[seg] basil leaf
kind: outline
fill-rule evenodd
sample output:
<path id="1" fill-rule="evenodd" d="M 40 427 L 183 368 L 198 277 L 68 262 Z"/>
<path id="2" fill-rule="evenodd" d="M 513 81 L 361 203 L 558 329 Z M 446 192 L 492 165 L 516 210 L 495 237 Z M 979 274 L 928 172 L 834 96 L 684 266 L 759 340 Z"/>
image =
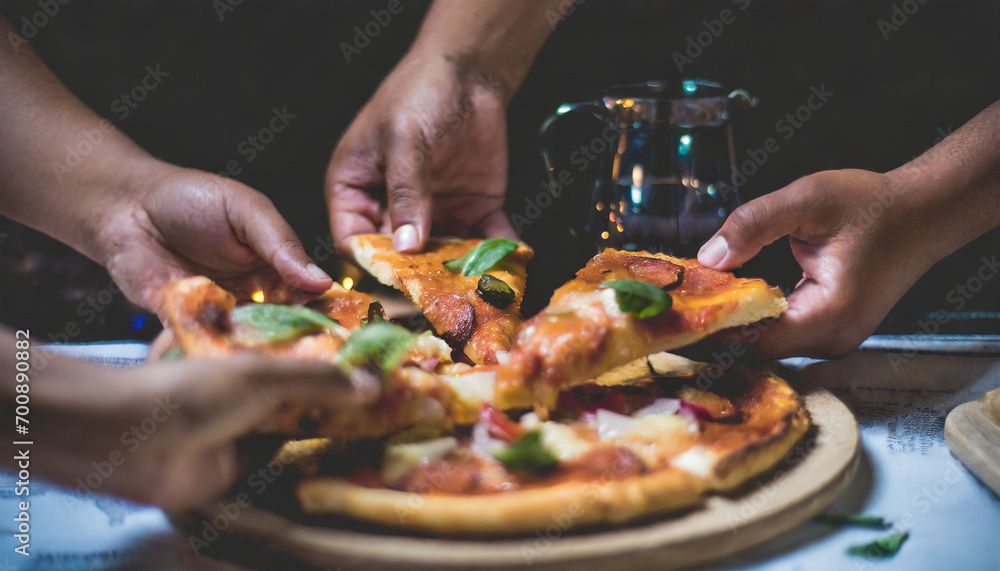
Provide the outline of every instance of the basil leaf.
<path id="1" fill-rule="evenodd" d="M 635 280 L 613 280 L 604 283 L 602 286 L 616 290 L 616 301 L 621 311 L 633 314 L 642 319 L 657 316 L 672 307 L 672 299 L 669 294 L 648 283 Z"/>
<path id="2" fill-rule="evenodd" d="M 909 536 L 909 531 L 904 531 L 885 536 L 867 544 L 854 546 L 850 547 L 846 552 L 851 555 L 860 556 L 870 559 L 881 559 L 890 557 L 896 554 Z"/>
<path id="3" fill-rule="evenodd" d="M 870 516 L 862 514 L 821 514 L 815 518 L 818 522 L 836 525 L 846 525 L 878 529 L 888 529 L 892 524 L 883 518 L 876 516 Z"/>
<path id="4" fill-rule="evenodd" d="M 494 453 L 494 458 L 515 470 L 530 474 L 541 474 L 550 471 L 558 461 L 555 455 L 546 448 L 541 440 L 541 430 L 535 430 L 520 437 L 512 442 L 509 447 L 500 450 Z"/>
<path id="5" fill-rule="evenodd" d="M 343 360 L 352 366 L 359 367 L 372 364 L 381 372 L 386 372 L 398 366 L 403 357 L 407 354 L 416 342 L 417 336 L 404 328 L 387 322 L 376 322 L 355 330 L 341 348 L 340 355 Z"/>
<path id="6" fill-rule="evenodd" d="M 291 306 L 267 304 L 251 304 L 235 308 L 231 314 L 231 319 L 238 327 L 237 335 L 244 342 L 264 344 L 276 344 L 297 339 L 304 336 L 326 330 L 334 330 L 341 327 L 338 322 L 314 310 L 301 306 Z"/>
<path id="7" fill-rule="evenodd" d="M 485 240 L 478 244 L 475 249 L 460 258 L 443 263 L 445 268 L 453 273 L 460 273 L 465 276 L 473 276 L 482 275 L 509 254 L 518 248 L 518 244 L 511 240 L 495 238 Z"/>

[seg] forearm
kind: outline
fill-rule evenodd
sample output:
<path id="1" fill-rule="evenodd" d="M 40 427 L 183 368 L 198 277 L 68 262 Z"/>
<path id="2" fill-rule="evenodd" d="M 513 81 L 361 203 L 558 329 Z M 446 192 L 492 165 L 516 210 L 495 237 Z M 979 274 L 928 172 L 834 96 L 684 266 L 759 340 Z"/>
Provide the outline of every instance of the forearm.
<path id="1" fill-rule="evenodd" d="M 894 188 L 902 203 L 914 205 L 913 209 L 906 209 L 916 214 L 901 222 L 921 236 L 921 242 L 929 246 L 928 256 L 936 261 L 1000 224 L 1000 101 L 989 107 L 924 154 L 888 174 L 894 182 Z"/>
<path id="2" fill-rule="evenodd" d="M 16 47 L 5 41 L 0 43 L 0 147 L 0 213 L 51 235 L 93 258 L 98 256 L 93 239 L 93 228 L 114 203 L 129 193 L 135 179 L 162 167 L 160 163 L 151 157 L 108 122 L 102 119 L 69 92 L 24 43 Z M 0 15 L 0 37 L 17 31 Z"/>
<path id="3" fill-rule="evenodd" d="M 564 0 L 436 0 L 430 10 L 412 49 L 413 53 L 437 55 L 446 59 L 468 75 L 491 75 L 503 85 L 505 100 L 509 101 L 520 86 L 537 54 L 554 29 Z"/>

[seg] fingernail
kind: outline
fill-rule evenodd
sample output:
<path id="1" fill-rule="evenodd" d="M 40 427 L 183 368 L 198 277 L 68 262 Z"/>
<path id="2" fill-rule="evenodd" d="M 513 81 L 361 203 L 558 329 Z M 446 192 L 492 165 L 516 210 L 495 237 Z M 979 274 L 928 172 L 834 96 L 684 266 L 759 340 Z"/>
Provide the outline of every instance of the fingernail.
<path id="1" fill-rule="evenodd" d="M 325 281 L 329 280 L 332 281 L 332 278 L 324 271 L 314 263 L 309 263 L 306 267 L 307 272 L 315 279 L 319 281 Z"/>
<path id="2" fill-rule="evenodd" d="M 394 232 L 393 239 L 393 247 L 396 251 L 403 252 L 407 252 L 417 250 L 419 243 L 416 227 L 411 224 L 407 224 L 400 227 Z"/>
<path id="3" fill-rule="evenodd" d="M 714 267 L 723 261 L 728 253 L 728 242 L 723 236 L 715 236 L 705 244 L 701 248 L 698 253 L 698 260 L 703 266 L 710 267 Z"/>

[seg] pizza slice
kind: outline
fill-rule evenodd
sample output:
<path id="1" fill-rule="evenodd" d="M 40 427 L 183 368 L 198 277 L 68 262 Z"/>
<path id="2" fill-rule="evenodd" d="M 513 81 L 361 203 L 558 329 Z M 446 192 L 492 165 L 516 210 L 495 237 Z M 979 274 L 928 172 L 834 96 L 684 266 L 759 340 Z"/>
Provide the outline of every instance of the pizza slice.
<path id="1" fill-rule="evenodd" d="M 501 355 L 502 365 L 498 367 L 497 406 L 503 409 L 536 407 L 544 410 L 554 406 L 559 393 L 643 356 L 687 346 L 721 330 L 779 316 L 788 306 L 779 288 L 769 286 L 764 280 L 737 278 L 733 274 L 703 267 L 695 260 L 676 258 L 667 255 L 607 249 L 589 261 L 574 279 L 556 290 L 547 307 L 518 330 L 509 353 Z"/>
<path id="2" fill-rule="evenodd" d="M 430 239 L 424 252 L 411 254 L 397 252 L 393 249 L 391 236 L 378 234 L 352 236 L 348 242 L 354 261 L 383 283 L 401 290 L 424 314 L 439 336 L 465 355 L 473 364 L 497 364 L 497 353 L 509 349 L 515 331 L 521 323 L 520 306 L 524 295 L 526 266 L 534 252 L 526 245 L 502 239 L 477 240 Z"/>
<path id="3" fill-rule="evenodd" d="M 164 285 L 160 312 L 165 325 L 163 358 L 194 357 L 222 357 L 245 353 L 327 361 L 338 365 L 362 382 L 377 383 L 381 390 L 377 401 L 351 410 L 332 411 L 302 403 L 287 405 L 259 431 L 293 434 L 309 433 L 346 438 L 378 437 L 417 425 L 449 430 L 456 424 L 473 424 L 485 403 L 492 402 L 495 386 L 495 374 L 452 363 L 450 346 L 428 332 L 418 335 L 385 320 L 377 302 L 371 302 L 367 295 L 337 286 L 318 296 L 297 297 L 300 306 L 236 301 L 235 296 L 205 277 L 195 277 Z"/>
<path id="4" fill-rule="evenodd" d="M 477 424 L 450 435 L 431 431 L 405 431 L 385 440 L 345 443 L 324 439 L 288 443 L 275 460 L 285 465 L 296 464 L 303 477 L 296 490 L 303 511 L 310 514 L 337 514 L 389 526 L 452 535 L 529 533 L 558 521 L 561 529 L 604 523 L 620 523 L 644 516 L 697 507 L 712 492 L 733 490 L 781 460 L 809 428 L 810 420 L 801 400 L 785 381 L 770 372 L 739 368 L 716 380 L 711 391 L 697 389 L 678 379 L 648 378 L 627 387 L 581 386 L 562 394 L 548 421 L 534 412 L 506 414 L 486 406 Z"/>

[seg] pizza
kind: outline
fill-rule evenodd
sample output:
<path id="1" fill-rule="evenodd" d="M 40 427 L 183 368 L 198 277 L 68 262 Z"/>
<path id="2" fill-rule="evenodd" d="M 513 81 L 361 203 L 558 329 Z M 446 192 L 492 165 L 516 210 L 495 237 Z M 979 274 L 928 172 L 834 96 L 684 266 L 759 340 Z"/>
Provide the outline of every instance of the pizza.
<path id="1" fill-rule="evenodd" d="M 473 240 L 447 239 L 430 239 L 424 252 L 410 254 L 397 252 L 393 249 L 391 236 L 379 234 L 356 235 L 348 240 L 350 252 L 356 262 L 383 283 L 399 289 L 422 311 L 439 336 L 465 355 L 474 364 L 497 364 L 497 353 L 509 349 L 514 332 L 521 323 L 520 306 L 523 299 L 526 275 L 525 269 L 534 252 L 526 245 L 503 239 Z"/>
<path id="2" fill-rule="evenodd" d="M 686 379 L 649 377 L 626 386 L 580 385 L 562 394 L 546 421 L 533 411 L 507 415 L 487 405 L 476 424 L 449 434 L 426 429 L 406 431 L 384 440 L 344 443 L 323 439 L 289 442 L 275 460 L 299 466 L 303 477 L 296 491 L 303 511 L 314 514 L 338 514 L 391 527 L 422 530 L 447 535 L 488 535 L 529 533 L 557 523 L 564 529 L 600 524 L 615 524 L 654 514 L 697 508 L 710 493 L 733 491 L 783 458 L 809 427 L 809 418 L 797 394 L 783 380 L 768 371 L 738 369 L 718 379 L 709 392 L 692 387 Z"/>
<path id="3" fill-rule="evenodd" d="M 205 277 L 194 277 L 163 285 L 160 313 L 166 328 L 158 353 L 163 358 L 223 357 L 247 352 L 280 357 L 320 360 L 338 364 L 361 382 L 380 386 L 378 400 L 361 408 L 334 412 L 291 402 L 259 431 L 293 434 L 306 433 L 345 438 L 379 437 L 417 425 L 451 428 L 457 423 L 474 423 L 484 403 L 491 403 L 495 389 L 495 374 L 484 374 L 453 362 L 448 344 L 429 333 L 415 334 L 387 321 L 377 302 L 371 302 L 369 295 L 335 286 L 319 296 L 282 297 L 287 301 L 298 301 L 298 305 L 276 305 L 245 300 L 239 303 L 234 295 Z"/>
<path id="4" fill-rule="evenodd" d="M 327 411 L 304 404 L 290 404 L 259 430 L 296 436 L 279 451 L 277 461 L 296 464 L 300 479 L 295 493 L 303 513 L 345 516 L 382 525 L 449 535 L 517 534 L 545 528 L 558 516 L 563 528 L 631 521 L 644 516 L 697 508 L 711 493 L 732 491 L 777 464 L 809 428 L 810 420 L 796 392 L 770 369 L 738 367 L 708 376 L 698 374 L 710 367 L 666 352 L 696 342 L 718 331 L 778 316 L 788 306 L 779 290 L 758 279 L 744 279 L 663 254 L 605 250 L 555 293 L 546 309 L 521 324 L 519 308 L 525 286 L 524 267 L 532 252 L 522 245 L 475 240 L 438 240 L 423 254 L 395 254 L 388 237 L 369 235 L 353 238 L 354 259 L 384 282 L 400 289 L 423 311 L 436 332 L 413 333 L 391 322 L 368 295 L 337 286 L 320 295 L 274 295 L 271 304 L 239 299 L 206 278 L 192 278 L 164 286 L 161 314 L 168 328 L 170 351 L 189 357 L 225 356 L 243 352 L 326 360 L 381 386 L 376 402 L 348 411 Z M 491 278 L 505 287 L 490 287 Z"/>
<path id="5" fill-rule="evenodd" d="M 548 306 L 519 329 L 498 371 L 497 403 L 502 408 L 539 406 L 550 408 L 561 391 L 646 355 L 685 347 L 719 331 L 779 316 L 788 306 L 780 290 L 759 279 L 736 278 L 733 274 L 703 267 L 695 260 L 681 259 L 662 254 L 623 251 L 608 248 L 589 261 L 574 279 L 555 291 Z"/>

